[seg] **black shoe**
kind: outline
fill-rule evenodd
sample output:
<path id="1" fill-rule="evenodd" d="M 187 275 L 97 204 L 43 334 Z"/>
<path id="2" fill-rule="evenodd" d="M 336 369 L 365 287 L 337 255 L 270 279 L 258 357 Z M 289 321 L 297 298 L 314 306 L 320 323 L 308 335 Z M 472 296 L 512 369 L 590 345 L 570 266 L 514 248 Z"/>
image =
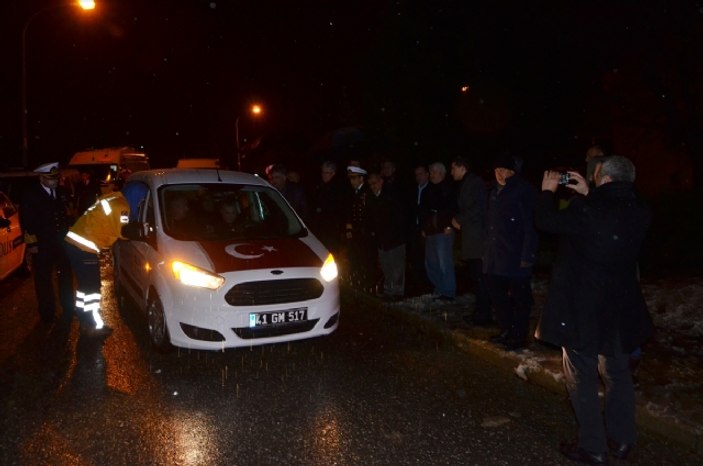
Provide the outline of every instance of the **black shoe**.
<path id="1" fill-rule="evenodd" d="M 559 451 L 570 460 L 587 464 L 602 465 L 608 465 L 609 462 L 607 453 L 592 453 L 580 448 L 575 443 L 561 443 L 559 446 Z"/>
<path id="2" fill-rule="evenodd" d="M 632 448 L 632 444 L 623 443 L 619 443 L 609 439 L 607 443 L 611 454 L 616 458 L 622 460 L 626 460 Z"/>

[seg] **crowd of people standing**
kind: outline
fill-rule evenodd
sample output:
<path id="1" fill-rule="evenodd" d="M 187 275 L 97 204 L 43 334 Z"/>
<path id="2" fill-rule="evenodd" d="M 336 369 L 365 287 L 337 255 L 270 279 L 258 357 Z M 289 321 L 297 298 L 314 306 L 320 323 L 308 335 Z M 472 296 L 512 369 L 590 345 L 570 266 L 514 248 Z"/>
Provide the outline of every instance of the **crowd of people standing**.
<path id="1" fill-rule="evenodd" d="M 538 230 L 558 236 L 559 246 L 547 302 L 536 326 L 535 338 L 562 348 L 566 385 L 579 428 L 576 441 L 560 443 L 560 452 L 571 461 L 592 464 L 608 464 L 610 456 L 626 460 L 636 440 L 632 360 L 654 329 L 639 286 L 638 257 L 651 219 L 649 210 L 634 193 L 635 167 L 627 157 L 608 156 L 596 145 L 586 152 L 585 176 L 576 171 L 545 171 L 540 191 L 522 176 L 522 159 L 511 154 L 497 157 L 492 164 L 494 180 L 482 179 L 462 156 L 453 159 L 449 169 L 442 161 L 414 167 L 415 184 L 405 189 L 397 179 L 395 163 L 386 159 L 375 169 L 367 170 L 353 160 L 339 178 L 334 162 L 322 163 L 321 183 L 316 186 L 308 219 L 312 229 L 330 249 L 347 262 L 346 284 L 378 294 L 384 300 L 395 301 L 407 295 L 431 292 L 434 300 L 452 302 L 457 294 L 456 264 L 464 264 L 475 298 L 474 312 L 466 313 L 467 324 L 488 325 L 495 320 L 501 331 L 490 340 L 508 350 L 518 350 L 528 345 L 533 300 L 531 282 L 538 251 Z M 599 396 L 599 377 L 605 387 L 605 410 L 601 411 Z M 568 195 L 559 202 L 556 194 L 560 185 Z M 461 244 L 455 257 L 455 240 Z"/>
<path id="2" fill-rule="evenodd" d="M 476 325 L 490 325 L 496 320 L 502 330 L 493 341 L 511 349 L 523 348 L 526 344 L 532 299 L 530 281 L 537 251 L 537 234 L 533 218 L 537 190 L 521 176 L 521 159 L 508 154 L 496 159 L 493 164 L 495 179 L 484 179 L 463 156 L 454 158 L 449 166 L 440 161 L 414 166 L 414 183 L 404 183 L 393 160 L 385 159 L 371 168 L 353 159 L 342 168 L 328 160 L 320 165 L 320 180 L 313 190 L 306 192 L 287 176 L 284 165 L 275 164 L 268 167 L 267 174 L 271 182 L 297 210 L 312 230 L 343 264 L 343 278 L 348 286 L 376 294 L 384 301 L 396 301 L 408 296 L 416 296 L 431 293 L 438 302 L 453 302 L 457 294 L 457 276 L 468 275 L 468 286 L 476 295 L 476 309 L 466 315 L 467 322 Z"/>

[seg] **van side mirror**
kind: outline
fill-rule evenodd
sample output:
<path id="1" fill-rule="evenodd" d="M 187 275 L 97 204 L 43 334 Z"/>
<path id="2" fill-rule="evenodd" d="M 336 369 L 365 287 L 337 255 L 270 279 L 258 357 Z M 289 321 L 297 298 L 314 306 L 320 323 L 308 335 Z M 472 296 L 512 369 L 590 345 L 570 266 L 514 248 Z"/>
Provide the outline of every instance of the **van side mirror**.
<path id="1" fill-rule="evenodd" d="M 136 221 L 130 221 L 130 222 L 122 226 L 121 231 L 122 236 L 130 240 L 143 240 L 144 238 L 142 233 L 143 229 L 142 224 Z"/>

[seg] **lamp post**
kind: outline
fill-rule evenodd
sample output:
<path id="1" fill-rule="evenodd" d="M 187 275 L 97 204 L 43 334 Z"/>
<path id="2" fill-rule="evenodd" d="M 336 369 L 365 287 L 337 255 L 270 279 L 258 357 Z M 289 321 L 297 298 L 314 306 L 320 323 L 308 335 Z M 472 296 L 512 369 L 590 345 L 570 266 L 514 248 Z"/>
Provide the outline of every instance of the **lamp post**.
<path id="1" fill-rule="evenodd" d="M 24 169 L 28 169 L 28 114 L 27 91 L 27 48 L 26 44 L 27 40 L 27 32 L 31 23 L 37 17 L 49 11 L 69 6 L 69 4 L 56 4 L 41 9 L 32 14 L 26 21 L 22 29 L 21 44 L 21 121 L 22 139 L 21 143 L 22 157 L 22 164 Z M 95 9 L 95 2 L 91 0 L 80 0 L 76 2 L 79 7 L 84 10 L 91 10 Z"/>
<path id="2" fill-rule="evenodd" d="M 237 116 L 235 123 L 235 132 L 236 146 L 237 166 L 237 170 L 241 172 L 241 152 L 240 147 L 239 126 L 240 116 Z M 263 107 L 259 104 L 253 104 L 249 109 L 250 115 L 258 117 L 263 113 Z"/>

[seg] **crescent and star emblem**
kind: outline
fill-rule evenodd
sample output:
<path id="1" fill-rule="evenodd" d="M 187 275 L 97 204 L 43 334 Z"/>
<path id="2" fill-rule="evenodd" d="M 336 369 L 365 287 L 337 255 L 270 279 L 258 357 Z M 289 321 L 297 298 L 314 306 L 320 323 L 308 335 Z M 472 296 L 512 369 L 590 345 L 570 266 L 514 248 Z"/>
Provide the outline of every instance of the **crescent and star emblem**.
<path id="1" fill-rule="evenodd" d="M 248 243 L 239 243 L 237 244 L 228 245 L 225 249 L 225 252 L 236 258 L 241 259 L 257 259 L 262 257 L 265 253 L 277 251 L 275 247 L 266 245 L 259 247 L 257 251 L 262 251 L 257 254 L 252 254 L 250 253 L 256 251 L 255 246 Z M 242 247 L 248 246 L 246 249 L 248 253 L 242 252 L 237 249 Z"/>

